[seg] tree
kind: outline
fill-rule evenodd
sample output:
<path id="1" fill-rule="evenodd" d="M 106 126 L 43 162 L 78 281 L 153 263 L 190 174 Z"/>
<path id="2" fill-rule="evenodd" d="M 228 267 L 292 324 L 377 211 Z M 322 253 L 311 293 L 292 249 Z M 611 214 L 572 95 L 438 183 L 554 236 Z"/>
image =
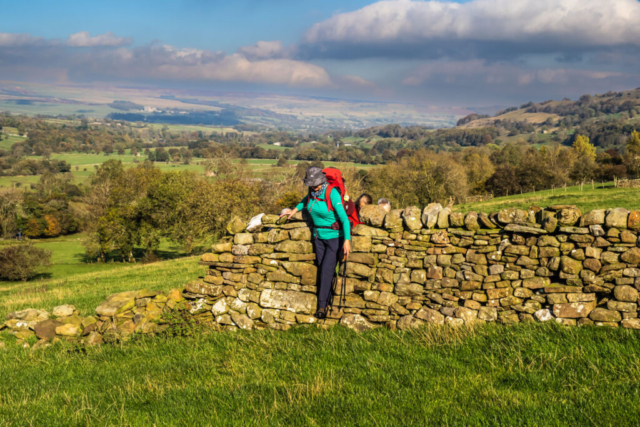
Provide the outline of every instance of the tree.
<path id="1" fill-rule="evenodd" d="M 486 190 L 491 192 L 497 196 L 504 196 L 516 193 L 520 189 L 516 173 L 516 168 L 508 164 L 506 164 L 498 167 L 491 177 L 487 181 L 485 186 Z"/>
<path id="2" fill-rule="evenodd" d="M 596 156 L 596 150 L 594 146 L 589 142 L 589 137 L 582 135 L 577 135 L 574 141 L 572 146 L 579 156 L 585 156 L 595 160 Z"/>
<path id="3" fill-rule="evenodd" d="M 17 190 L 10 189 L 3 192 L 0 196 L 0 237 L 7 238 L 13 237 L 17 230 L 17 224 L 18 204 L 23 194 Z"/>
<path id="4" fill-rule="evenodd" d="M 36 276 L 42 272 L 43 268 L 50 264 L 51 253 L 50 251 L 34 247 L 30 245 L 13 245 L 0 250 L 0 280 L 4 280 L 15 281 L 19 280 L 26 281 Z"/>
<path id="5" fill-rule="evenodd" d="M 55 237 L 61 234 L 62 230 L 58 221 L 53 215 L 47 214 L 44 218 L 46 225 L 44 232 L 45 236 L 50 237 Z"/>
<path id="6" fill-rule="evenodd" d="M 637 176 L 640 172 L 640 133 L 634 130 L 631 135 L 627 142 L 626 147 L 626 152 L 624 156 L 624 161 L 627 171 L 630 175 Z"/>
<path id="7" fill-rule="evenodd" d="M 159 162 L 166 162 L 170 161 L 170 156 L 169 154 L 164 148 L 160 147 L 155 150 L 155 160 Z"/>
<path id="8" fill-rule="evenodd" d="M 595 175 L 597 170 L 597 166 L 594 160 L 590 156 L 584 155 L 578 158 L 573 165 L 570 172 L 570 176 L 573 180 L 578 181 L 583 181 L 593 179 Z"/>
<path id="9" fill-rule="evenodd" d="M 366 190 L 376 198 L 383 197 L 388 199 L 396 206 L 424 206 L 435 201 L 446 202 L 449 197 L 459 197 L 464 196 L 468 193 L 467 175 L 464 167 L 449 154 L 438 154 L 425 150 L 418 150 L 411 156 L 404 157 L 400 160 L 372 170 L 366 178 L 364 183 Z"/>
<path id="10" fill-rule="evenodd" d="M 626 149 L 627 151 L 635 156 L 640 156 L 640 134 L 638 131 L 634 130 L 631 135 L 628 141 L 627 142 Z"/>
<path id="11" fill-rule="evenodd" d="M 488 178 L 491 177 L 495 170 L 493 165 L 490 160 L 488 155 L 480 152 L 473 152 L 466 156 L 463 163 L 468 176 L 468 182 L 471 189 L 477 193 L 482 193 L 485 189 L 485 184 Z"/>
<path id="12" fill-rule="evenodd" d="M 32 218 L 28 220 L 26 229 L 23 234 L 27 237 L 34 238 L 39 237 L 42 233 L 42 228 L 38 221 L 34 218 Z"/>
<path id="13" fill-rule="evenodd" d="M 288 162 L 286 158 L 282 157 L 280 157 L 277 163 L 277 167 L 286 167 L 288 166 Z"/>

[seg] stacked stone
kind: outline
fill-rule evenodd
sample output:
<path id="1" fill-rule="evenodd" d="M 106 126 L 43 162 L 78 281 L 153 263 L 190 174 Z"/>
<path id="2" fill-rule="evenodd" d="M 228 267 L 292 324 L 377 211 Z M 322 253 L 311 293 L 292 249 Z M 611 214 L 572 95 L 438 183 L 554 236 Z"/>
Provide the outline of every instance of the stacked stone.
<path id="1" fill-rule="evenodd" d="M 565 205 L 546 208 L 506 209 L 490 214 L 472 212 L 462 214 L 432 203 L 422 211 L 416 207 L 386 212 L 376 205 L 365 206 L 360 213 L 363 223 L 352 230 L 352 252 L 347 263 L 342 265 L 327 320 L 318 321 L 312 315 L 317 307 L 316 268 L 309 225 L 299 213 L 283 224 L 276 215 L 259 215 L 247 224 L 235 217 L 227 226 L 228 236 L 212 247 L 212 252 L 203 255 L 200 263 L 208 267 L 205 276 L 186 285 L 184 290 L 175 289 L 166 293 L 145 290 L 124 292 L 112 295 L 96 309 L 96 316 L 81 317 L 72 305 L 56 306 L 51 313 L 42 310 L 28 309 L 11 313 L 0 329 L 7 329 L 24 347 L 33 336 L 39 338 L 38 347 L 59 339 L 93 345 L 127 338 L 135 333 L 154 334 L 167 328 L 166 315 L 178 310 L 217 330 L 257 329 L 268 328 L 285 330 L 296 324 L 340 324 L 361 331 L 384 325 L 389 328 L 410 329 L 427 323 L 459 325 L 490 322 L 511 323 L 554 320 L 565 325 L 596 325 L 640 329 L 638 310 L 640 282 L 640 212 L 623 209 L 595 210 L 582 215 L 577 207 Z"/>
<path id="2" fill-rule="evenodd" d="M 146 290 L 125 292 L 114 294 L 96 308 L 96 316 L 81 317 L 74 306 L 65 304 L 54 308 L 51 313 L 44 310 L 27 309 L 9 313 L 6 322 L 0 326 L 0 330 L 6 329 L 18 339 L 17 344 L 28 348 L 28 341 L 35 336 L 38 340 L 34 348 L 44 347 L 59 340 L 90 345 L 95 345 L 125 339 L 134 333 L 151 334 L 162 331 L 168 325 L 159 323 L 163 315 L 173 310 L 182 301 L 181 290 L 175 289 L 167 293 Z"/>
<path id="3" fill-rule="evenodd" d="M 428 323 L 453 325 L 490 322 L 509 323 L 554 320 L 565 325 L 588 324 L 640 328 L 638 316 L 638 289 L 640 285 L 640 249 L 638 243 L 640 212 L 622 209 L 596 210 L 583 215 L 575 206 L 561 205 L 547 208 L 505 209 L 493 214 L 452 212 L 438 204 L 431 204 L 423 210 L 412 207 L 387 213 L 376 205 L 365 206 L 361 212 L 363 223 L 352 230 L 352 253 L 337 282 L 331 310 L 325 324 L 341 323 L 359 330 L 385 325 L 390 328 L 408 329 Z M 247 228 L 237 217 L 228 225 L 229 238 L 213 246 L 213 252 L 203 256 L 201 263 L 209 267 L 207 275 L 184 293 L 211 322 L 226 329 L 264 327 L 284 329 L 295 323 L 314 323 L 312 315 L 316 307 L 315 267 L 309 226 L 299 214 L 288 223 L 277 224 L 278 216 L 266 215 Z"/>
<path id="4" fill-rule="evenodd" d="M 278 224 L 279 217 L 274 215 L 263 215 L 258 222 L 248 227 L 236 217 L 227 227 L 230 236 L 212 247 L 212 253 L 204 254 L 200 263 L 209 267 L 206 275 L 200 280 L 188 284 L 183 295 L 191 304 L 193 314 L 223 330 L 269 328 L 285 330 L 295 323 L 309 324 L 317 321 L 312 315 L 316 309 L 316 282 L 317 268 L 314 264 L 315 256 L 311 242 L 311 232 L 306 222 L 302 220 L 301 214 L 297 214 L 287 224 Z"/>

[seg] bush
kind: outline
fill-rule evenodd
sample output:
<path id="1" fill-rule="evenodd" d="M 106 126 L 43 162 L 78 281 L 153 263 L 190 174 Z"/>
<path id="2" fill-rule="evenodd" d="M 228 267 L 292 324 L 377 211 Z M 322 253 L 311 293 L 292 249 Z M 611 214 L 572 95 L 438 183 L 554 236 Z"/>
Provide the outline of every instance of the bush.
<path id="1" fill-rule="evenodd" d="M 50 265 L 51 251 L 38 248 L 28 245 L 22 245 L 10 246 L 0 250 L 0 280 L 16 281 L 19 280 L 26 281 L 36 276 L 42 272 L 44 267 Z"/>

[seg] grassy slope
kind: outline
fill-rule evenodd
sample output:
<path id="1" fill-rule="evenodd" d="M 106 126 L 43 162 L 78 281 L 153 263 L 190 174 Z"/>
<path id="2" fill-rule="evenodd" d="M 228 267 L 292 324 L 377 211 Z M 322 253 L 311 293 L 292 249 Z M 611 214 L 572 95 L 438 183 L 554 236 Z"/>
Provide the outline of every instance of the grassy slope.
<path id="1" fill-rule="evenodd" d="M 0 319 L 4 319 L 7 313 L 24 308 L 37 308 L 51 310 L 54 306 L 66 303 L 74 305 L 85 315 L 93 314 L 95 308 L 110 294 L 128 290 L 135 290 L 147 288 L 157 290 L 166 290 L 181 286 L 203 274 L 203 267 L 197 265 L 198 257 L 188 257 L 158 263 L 129 265 L 120 263 L 102 265 L 108 271 L 99 271 L 71 274 L 59 279 L 38 280 L 25 283 L 19 282 L 0 282 Z"/>
<path id="2" fill-rule="evenodd" d="M 86 353 L 52 348 L 34 352 L 13 348 L 0 353 L 0 417 L 9 425 L 300 425 L 630 425 L 640 416 L 636 398 L 640 392 L 640 341 L 636 332 L 599 328 L 563 328 L 551 325 L 491 326 L 473 330 L 437 328 L 405 333 L 381 330 L 359 335 L 338 327 L 327 331 L 311 327 L 282 332 L 222 333 L 183 338 L 142 340 L 124 345 L 87 349 Z"/>
<path id="3" fill-rule="evenodd" d="M 567 187 L 566 191 L 562 189 L 540 191 L 535 193 L 529 193 L 497 198 L 484 202 L 456 205 L 455 210 L 463 212 L 474 211 L 493 212 L 505 208 L 519 208 L 526 209 L 534 204 L 541 207 L 562 204 L 569 204 L 578 206 L 583 213 L 595 209 L 602 209 L 620 207 L 624 207 L 628 209 L 640 209 L 640 188 L 615 188 L 612 183 L 605 183 L 603 189 L 601 184 L 596 184 L 596 188 L 592 189 L 591 184 L 585 185 L 581 192 L 579 186 Z"/>
<path id="4" fill-rule="evenodd" d="M 85 249 L 81 242 L 88 236 L 82 233 L 45 239 L 30 239 L 29 243 L 37 247 L 51 251 L 51 265 L 39 280 L 50 279 L 61 279 L 80 274 L 109 270 L 124 266 L 130 266 L 130 264 L 119 262 L 119 255 L 112 253 L 107 263 L 98 263 L 85 260 Z M 172 259 L 186 256 L 181 247 L 163 239 L 156 253 L 160 259 Z M 0 240 L 0 249 L 6 246 L 18 244 L 17 240 Z M 134 256 L 140 259 L 143 255 L 142 249 L 136 249 Z M 197 249 L 205 249 L 202 247 Z"/>

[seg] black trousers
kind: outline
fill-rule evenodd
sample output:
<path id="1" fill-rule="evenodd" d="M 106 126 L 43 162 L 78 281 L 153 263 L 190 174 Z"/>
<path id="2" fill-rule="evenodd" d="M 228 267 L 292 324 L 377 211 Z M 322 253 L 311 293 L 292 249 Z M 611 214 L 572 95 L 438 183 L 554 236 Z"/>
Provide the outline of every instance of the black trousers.
<path id="1" fill-rule="evenodd" d="M 313 243 L 317 259 L 318 273 L 316 284 L 318 288 L 318 308 L 323 308 L 327 307 L 331 296 L 331 292 L 332 282 L 335 275 L 338 256 L 342 253 L 341 248 L 341 243 L 343 239 L 337 238 L 325 240 L 314 238 Z"/>

